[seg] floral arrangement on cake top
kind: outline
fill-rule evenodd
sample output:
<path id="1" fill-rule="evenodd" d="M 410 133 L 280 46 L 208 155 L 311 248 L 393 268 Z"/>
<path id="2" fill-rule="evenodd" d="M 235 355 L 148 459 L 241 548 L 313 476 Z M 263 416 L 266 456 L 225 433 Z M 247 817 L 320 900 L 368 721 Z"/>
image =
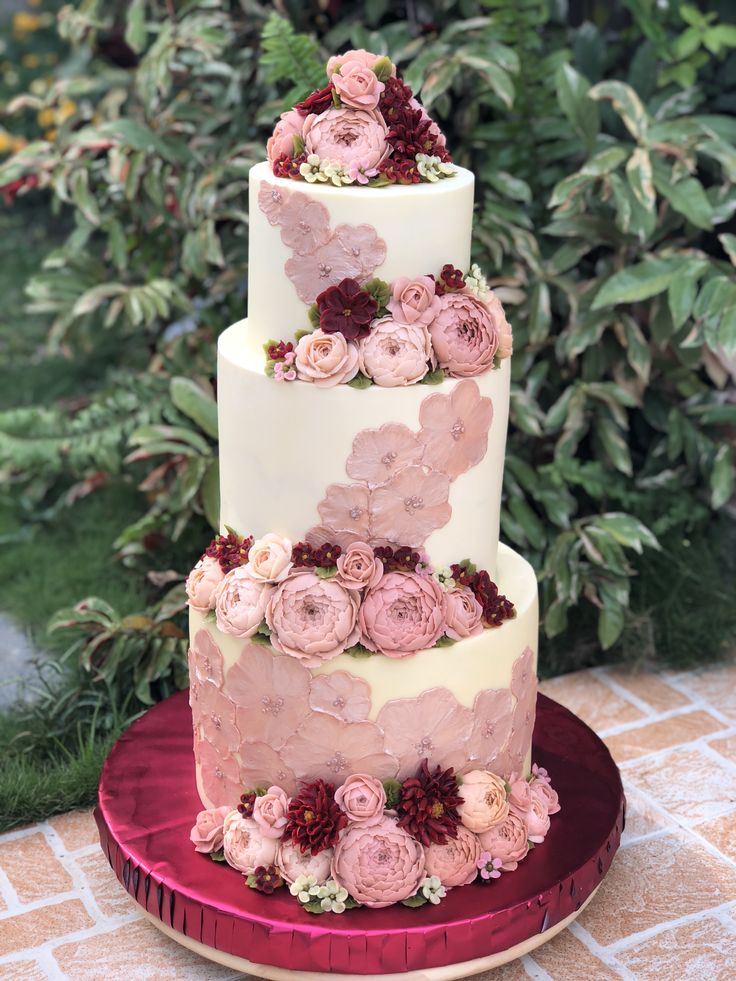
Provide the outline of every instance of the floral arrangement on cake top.
<path id="1" fill-rule="evenodd" d="M 186 580 L 189 607 L 213 618 L 219 630 L 230 636 L 259 640 L 313 668 L 344 653 L 357 657 L 379 654 L 399 659 L 435 646 L 443 646 L 477 635 L 515 616 L 514 605 L 500 593 L 488 574 L 467 560 L 443 569 L 433 569 L 426 552 L 409 547 L 373 546 L 353 538 L 349 544 L 293 542 L 271 533 L 256 541 L 231 532 L 214 538 Z"/>
<path id="2" fill-rule="evenodd" d="M 446 378 L 474 377 L 500 365 L 512 352 L 512 332 L 501 304 L 476 264 L 466 273 L 447 263 L 438 274 L 399 278 L 389 283 L 377 277 L 364 281 L 348 277 L 322 291 L 308 310 L 310 328 L 297 332 L 293 342 L 272 340 L 265 344 L 266 373 L 278 382 L 304 381 L 324 388 L 344 383 L 360 389 L 374 384 L 383 387 L 405 386 L 417 383 L 438 384 Z"/>
<path id="3" fill-rule="evenodd" d="M 376 187 L 398 184 L 434 183 L 454 173 L 444 135 L 413 95 L 411 88 L 397 76 L 396 66 L 388 59 L 358 48 L 330 58 L 326 67 L 328 84 L 281 116 L 267 144 L 267 156 L 275 176 L 316 183 L 329 183 L 337 187 L 354 184 Z"/>
<path id="4" fill-rule="evenodd" d="M 476 882 L 485 886 L 518 867 L 532 848 L 542 843 L 550 827 L 550 817 L 561 809 L 547 771 L 535 765 L 528 779 L 514 773 L 505 778 L 487 770 L 474 770 L 459 778 L 452 768 L 430 768 L 424 758 L 416 774 L 401 781 L 393 779 L 383 781 L 364 773 L 351 774 L 338 788 L 320 779 L 302 784 L 291 799 L 278 785 L 246 790 L 237 809 L 222 807 L 200 812 L 189 836 L 197 851 L 241 871 L 247 885 L 268 895 L 285 885 L 307 913 L 340 913 L 357 906 L 379 909 L 398 903 L 411 907 L 440 903 L 450 889 Z"/>

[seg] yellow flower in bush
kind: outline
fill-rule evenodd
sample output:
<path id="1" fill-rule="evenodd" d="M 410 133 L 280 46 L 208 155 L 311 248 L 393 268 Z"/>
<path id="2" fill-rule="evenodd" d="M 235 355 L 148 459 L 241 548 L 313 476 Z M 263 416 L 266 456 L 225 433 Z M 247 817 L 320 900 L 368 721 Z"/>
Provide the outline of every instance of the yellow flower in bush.
<path id="1" fill-rule="evenodd" d="M 32 14 L 24 11 L 20 11 L 13 14 L 12 25 L 13 32 L 17 35 L 21 35 L 36 32 L 41 25 L 41 17 L 36 14 Z"/>
<path id="2" fill-rule="evenodd" d="M 61 102 L 57 112 L 56 120 L 59 124 L 63 122 L 72 115 L 76 111 L 77 105 L 73 100 L 65 100 Z"/>
<path id="3" fill-rule="evenodd" d="M 11 152 L 13 143 L 11 136 L 5 130 L 0 130 L 0 154 L 3 154 Z"/>
<path id="4" fill-rule="evenodd" d="M 37 122 L 41 128 L 45 128 L 53 126 L 56 121 L 56 111 L 52 108 L 46 108 L 39 111 L 37 115 Z"/>

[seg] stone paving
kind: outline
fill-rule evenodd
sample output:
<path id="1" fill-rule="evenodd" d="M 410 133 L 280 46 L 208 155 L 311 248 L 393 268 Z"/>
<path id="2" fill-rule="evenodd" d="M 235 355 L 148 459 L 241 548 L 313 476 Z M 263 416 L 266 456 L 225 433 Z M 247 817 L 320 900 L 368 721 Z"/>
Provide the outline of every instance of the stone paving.
<path id="1" fill-rule="evenodd" d="M 633 674 L 607 669 L 582 672 L 547 681 L 541 689 L 579 714 L 602 735 L 622 768 L 629 804 L 627 826 L 620 852 L 593 903 L 567 931 L 522 960 L 477 977 L 482 981 L 550 981 L 732 981 L 736 976 L 736 664 L 693 673 Z M 239 976 L 187 952 L 151 926 L 116 880 L 100 850 L 91 812 L 68 814 L 0 836 L 0 981 L 42 981 L 48 979 L 95 981 L 124 978 L 134 981 L 218 981 Z"/>

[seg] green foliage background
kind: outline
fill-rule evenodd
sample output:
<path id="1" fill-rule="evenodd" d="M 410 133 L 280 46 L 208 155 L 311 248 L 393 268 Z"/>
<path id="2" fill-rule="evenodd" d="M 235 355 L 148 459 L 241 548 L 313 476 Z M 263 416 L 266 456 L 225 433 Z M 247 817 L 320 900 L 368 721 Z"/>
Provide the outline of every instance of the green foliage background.
<path id="1" fill-rule="evenodd" d="M 477 173 L 474 253 L 506 305 L 515 335 L 510 433 L 502 521 L 503 537 L 532 560 L 540 576 L 543 607 L 542 671 L 549 674 L 609 657 L 683 664 L 721 654 L 736 636 L 736 616 L 729 601 L 736 541 L 733 522 L 736 344 L 736 120 L 736 28 L 729 5 L 630 0 L 613 4 L 556 0 L 442 0 L 414 3 L 280 3 L 274 7 L 251 0 L 133 0 L 129 4 L 85 0 L 61 7 L 58 18 L 59 65 L 51 82 L 7 99 L 5 127 L 28 133 L 34 118 L 58 118 L 58 127 L 0 164 L 0 187 L 15 213 L 24 208 L 56 230 L 42 261 L 26 281 L 27 316 L 42 329 L 0 334 L 0 357 L 54 365 L 84 376 L 84 400 L 43 398 L 0 411 L 0 466 L 7 494 L 24 518 L 18 535 L 34 537 L 80 499 L 108 484 L 138 488 L 135 520 L 121 517 L 109 555 L 144 587 L 149 602 L 137 613 L 94 597 L 53 617 L 52 629 L 62 636 L 71 702 L 49 697 L 45 705 L 61 734 L 82 714 L 102 732 L 181 682 L 184 644 L 181 580 L 217 522 L 215 347 L 218 332 L 243 315 L 247 302 L 247 178 L 279 111 L 321 83 L 327 54 L 354 46 L 388 54 L 445 131 L 457 162 Z"/>

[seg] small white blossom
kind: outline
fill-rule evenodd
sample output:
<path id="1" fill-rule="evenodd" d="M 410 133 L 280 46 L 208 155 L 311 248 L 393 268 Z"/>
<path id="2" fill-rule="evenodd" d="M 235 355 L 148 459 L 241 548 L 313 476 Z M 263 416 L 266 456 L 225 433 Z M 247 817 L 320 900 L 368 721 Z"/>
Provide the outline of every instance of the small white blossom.
<path id="1" fill-rule="evenodd" d="M 452 165 L 441 161 L 440 156 L 418 153 L 415 158 L 417 165 L 417 170 L 421 177 L 430 182 L 436 182 L 442 178 L 451 175 L 454 171 Z"/>
<path id="2" fill-rule="evenodd" d="M 433 577 L 438 584 L 445 590 L 449 590 L 455 587 L 456 584 L 451 571 L 447 566 L 442 568 L 438 569 L 433 573 Z"/>
<path id="3" fill-rule="evenodd" d="M 478 297 L 482 299 L 486 297 L 489 291 L 487 280 L 479 266 L 475 263 L 472 264 L 468 273 L 465 277 L 465 283 L 467 288 Z"/>
<path id="4" fill-rule="evenodd" d="M 348 894 L 347 890 L 339 885 L 334 879 L 328 879 L 319 889 L 318 896 L 322 909 L 327 912 L 341 913 L 345 911 Z"/>
<path id="5" fill-rule="evenodd" d="M 315 154 L 310 154 L 305 161 L 301 164 L 299 169 L 302 177 L 309 183 L 321 182 L 325 182 L 329 179 L 327 175 L 324 171 L 319 157 Z"/>
<path id="6" fill-rule="evenodd" d="M 345 166 L 339 162 L 326 160 L 321 162 L 320 167 L 321 171 L 332 184 L 339 187 L 344 184 L 349 184 L 354 181 L 349 174 Z"/>
<path id="7" fill-rule="evenodd" d="M 289 887 L 291 895 L 296 896 L 301 903 L 305 904 L 311 902 L 319 895 L 320 887 L 315 876 L 311 874 L 302 874 L 296 878 L 294 882 Z"/>
<path id="8" fill-rule="evenodd" d="M 431 903 L 435 905 L 440 903 L 441 899 L 446 896 L 446 890 L 437 876 L 425 877 L 421 885 L 421 891 L 424 896 Z"/>

